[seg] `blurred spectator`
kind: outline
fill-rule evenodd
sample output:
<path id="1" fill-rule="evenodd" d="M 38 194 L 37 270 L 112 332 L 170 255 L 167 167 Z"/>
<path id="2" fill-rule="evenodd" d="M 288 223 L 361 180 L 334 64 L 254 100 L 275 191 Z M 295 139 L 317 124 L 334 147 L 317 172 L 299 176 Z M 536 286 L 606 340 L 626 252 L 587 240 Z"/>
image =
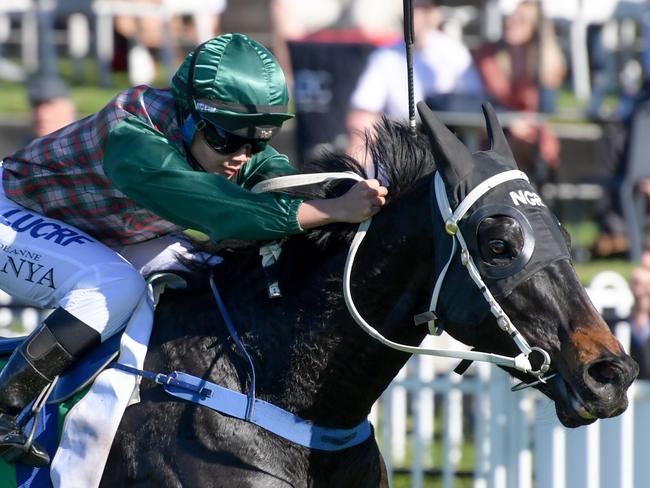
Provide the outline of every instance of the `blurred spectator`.
<path id="1" fill-rule="evenodd" d="M 467 107 L 478 104 L 483 94 L 483 87 L 468 50 L 463 44 L 442 32 L 441 27 L 443 19 L 441 10 L 434 0 L 413 0 L 414 11 L 413 22 L 415 41 L 413 56 L 415 100 L 437 100 L 434 109 L 450 109 L 463 110 Z M 347 122 L 349 140 L 347 152 L 352 156 L 362 158 L 365 145 L 365 134 L 383 114 L 394 119 L 409 118 L 406 54 L 404 43 L 401 41 L 379 49 L 371 55 L 352 95 Z"/>
<path id="2" fill-rule="evenodd" d="M 598 217 L 599 235 L 592 249 L 593 256 L 602 258 L 617 257 L 628 257 L 638 261 L 642 248 L 642 241 L 636 226 L 641 226 L 644 212 L 650 201 L 650 170 L 647 164 L 647 133 L 650 126 L 650 113 L 648 104 L 650 100 L 650 82 L 646 80 L 642 86 L 634 96 L 622 95 L 616 117 L 607 120 L 601 116 L 599 120 L 604 132 L 605 150 L 609 153 L 606 161 L 611 162 L 607 168 L 607 176 L 604 185 L 607 190 L 606 198 L 602 199 Z M 647 233 L 650 228 L 647 221 L 641 230 L 642 234 Z M 624 111 L 619 108 L 630 104 Z M 630 203 L 623 200 L 632 197 Z M 631 186 L 633 189 L 632 194 L 628 193 Z M 635 194 L 640 197 L 636 202 Z"/>
<path id="3" fill-rule="evenodd" d="M 552 112 L 555 108 L 555 91 L 563 82 L 566 72 L 565 60 L 559 47 L 552 22 L 543 17 L 539 1 L 523 0 L 506 19 L 503 39 L 497 43 L 485 42 L 476 53 L 475 59 L 488 92 L 498 107 L 513 111 Z M 549 124 L 523 118 L 512 123 L 509 129 L 511 146 L 520 168 L 539 183 L 547 179 L 548 168 L 555 169 L 559 166 L 560 147 L 559 140 Z"/>
<path id="4" fill-rule="evenodd" d="M 35 9 L 39 31 L 38 40 L 38 71 L 30 75 L 27 87 L 27 94 L 32 110 L 34 136 L 39 137 L 53 132 L 74 121 L 76 117 L 74 104 L 70 98 L 67 84 L 63 81 L 59 74 L 58 55 L 55 45 L 54 30 L 54 4 L 45 0 L 41 0 L 35 3 Z"/>
<path id="5" fill-rule="evenodd" d="M 40 137 L 55 131 L 67 125 L 76 120 L 76 111 L 75 106 L 69 95 L 68 85 L 58 76 L 50 75 L 41 75 L 31 79 L 28 85 L 28 97 L 32 111 L 34 137 Z"/>
<path id="6" fill-rule="evenodd" d="M 171 55 L 182 58 L 187 46 L 194 46 L 219 34 L 221 16 L 227 5 L 227 0 L 131 0 L 140 3 L 145 7 L 157 6 L 167 9 L 173 13 L 169 25 L 165 25 L 162 17 L 155 15 L 146 15 L 136 16 L 125 14 L 115 15 L 115 31 L 116 39 L 113 69 L 120 70 L 136 71 L 131 82 L 136 84 L 152 82 L 155 76 L 156 68 L 154 60 L 164 54 L 160 52 L 171 39 L 169 47 L 178 48 L 178 52 L 172 52 Z M 208 29 L 199 29 L 200 22 L 208 22 Z M 201 15 L 190 15 L 192 11 L 201 12 Z M 117 4 L 124 0 L 116 0 Z"/>
<path id="7" fill-rule="evenodd" d="M 615 72 L 615 59 L 611 52 L 607 52 L 603 42 L 604 23 L 593 23 L 587 26 L 587 46 L 589 57 L 589 65 L 591 88 L 591 95 L 588 108 L 588 116 L 592 119 L 598 120 L 606 117 L 604 102 Z"/>
<path id="8" fill-rule="evenodd" d="M 307 2 L 300 0 L 273 0 L 270 4 L 273 22 L 274 51 L 286 73 L 291 75 L 289 82 L 296 108 L 296 142 L 297 160 L 307 162 L 325 151 L 345 152 L 347 139 L 345 121 L 350 96 L 370 54 L 377 46 L 392 43 L 401 37 L 402 2 L 398 0 L 387 0 L 380 2 L 373 0 L 329 0 L 318 2 Z"/>
<path id="9" fill-rule="evenodd" d="M 373 44 L 382 44 L 397 38 L 402 30 L 402 0 L 383 0 L 379 3 L 375 0 L 322 0 L 315 2 L 300 0 L 270 0 L 270 10 L 273 28 L 272 48 L 286 75 L 290 87 L 293 87 L 293 70 L 291 64 L 291 58 L 287 44 L 288 42 L 314 40 L 313 36 L 327 30 L 337 30 L 336 34 L 339 39 L 355 31 L 355 41 L 363 40 Z"/>
<path id="10" fill-rule="evenodd" d="M 650 379 L 650 248 L 646 247 L 639 267 L 635 268 L 632 274 L 631 287 L 635 302 L 630 319 L 631 333 L 631 354 L 640 366 L 639 379 Z"/>
<path id="11" fill-rule="evenodd" d="M 636 48 L 631 44 L 637 42 L 628 36 L 631 31 L 626 26 L 630 20 L 636 24 L 641 19 L 641 28 L 646 21 L 639 12 L 645 10 L 644 18 L 650 8 L 649 2 L 621 2 L 621 0 L 601 0 L 583 5 L 587 30 L 587 45 L 591 86 L 591 93 L 587 110 L 588 116 L 595 121 L 608 120 L 623 120 L 631 116 L 632 102 L 642 83 L 643 67 L 639 59 L 631 53 Z M 612 106 L 612 99 L 617 99 L 616 107 Z M 638 3 L 639 7 L 634 7 L 634 3 Z M 641 51 L 647 54 L 647 48 Z M 640 7 L 644 3 L 646 7 Z"/>
<path id="12" fill-rule="evenodd" d="M 602 186 L 605 192 L 596 205 L 596 223 L 598 227 L 598 234 L 590 250 L 591 257 L 596 259 L 615 258 L 625 259 L 629 257 L 630 247 L 630 242 L 628 234 L 628 225 L 623 216 L 621 196 L 621 186 L 626 176 L 625 151 L 627 135 L 627 130 L 621 122 L 601 120 L 602 137 L 599 146 L 600 150 L 603 155 L 603 177 L 598 181 Z"/>
<path id="13" fill-rule="evenodd" d="M 647 162 L 647 135 L 650 124 L 650 2 L 646 2 L 643 18 L 643 68 L 638 67 L 636 60 L 628 61 L 620 74 L 622 90 L 617 94 L 619 98 L 618 107 L 614 113 L 608 112 L 601 103 L 609 83 L 603 83 L 599 94 L 594 86 L 594 98 L 590 107 L 590 115 L 615 134 L 620 143 L 608 145 L 617 149 L 616 153 L 608 159 L 614 162 L 610 177 L 607 182 L 608 197 L 603 207 L 599 221 L 600 233 L 593 249 L 593 255 L 600 257 L 618 257 L 626 254 L 634 260 L 638 259 L 642 242 L 637 229 L 650 201 L 650 172 Z M 646 235 L 650 229 L 647 219 L 641 233 Z M 628 198 L 635 200 L 634 194 L 640 195 L 638 201 L 622 201 Z M 634 187 L 632 196 L 625 190 Z M 625 219 L 621 206 L 626 209 Z"/>

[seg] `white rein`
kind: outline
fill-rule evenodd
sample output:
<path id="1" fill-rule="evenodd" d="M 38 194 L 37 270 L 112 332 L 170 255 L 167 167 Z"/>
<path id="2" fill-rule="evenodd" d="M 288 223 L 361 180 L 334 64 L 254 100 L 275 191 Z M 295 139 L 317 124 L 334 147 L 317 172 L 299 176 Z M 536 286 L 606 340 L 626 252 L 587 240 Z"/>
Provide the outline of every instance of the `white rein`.
<path id="1" fill-rule="evenodd" d="M 388 347 L 408 353 L 453 358 L 464 360 L 488 362 L 534 375 L 541 381 L 545 380 L 542 375 L 549 369 L 550 359 L 546 351 L 530 346 L 516 328 L 488 290 L 470 256 L 457 224 L 472 204 L 485 193 L 499 184 L 512 179 L 527 179 L 524 173 L 517 171 L 507 171 L 490 178 L 479 185 L 468 195 L 453 213 L 450 209 L 442 179 L 437 172 L 435 176 L 436 196 L 444 220 L 447 232 L 454 240 L 450 257 L 435 285 L 431 301 L 431 309 L 435 309 L 443 279 L 455 253 L 457 240 L 461 248 L 462 262 L 467 268 L 471 278 L 483 292 L 485 298 L 500 327 L 509 334 L 521 352 L 518 356 L 511 357 L 476 351 L 425 348 L 397 343 L 388 339 L 366 322 L 357 309 L 352 299 L 350 285 L 352 268 L 357 251 L 369 228 L 372 218 L 361 222 L 350 247 L 344 268 L 343 287 L 345 302 L 352 317 L 359 326 L 372 337 Z M 256 193 L 273 191 L 342 179 L 349 179 L 363 182 L 363 177 L 351 172 L 337 172 L 294 175 L 279 177 L 260 182 L 251 189 Z M 543 355 L 543 364 L 538 370 L 534 370 L 529 361 L 529 355 L 533 350 Z"/>

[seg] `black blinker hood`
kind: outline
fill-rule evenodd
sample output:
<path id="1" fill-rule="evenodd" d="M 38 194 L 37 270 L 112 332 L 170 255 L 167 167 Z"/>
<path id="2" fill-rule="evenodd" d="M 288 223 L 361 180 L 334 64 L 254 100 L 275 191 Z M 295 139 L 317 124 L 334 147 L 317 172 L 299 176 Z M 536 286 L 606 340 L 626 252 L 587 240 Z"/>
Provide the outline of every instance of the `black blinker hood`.
<path id="1" fill-rule="evenodd" d="M 489 190 L 475 202 L 458 224 L 474 262 L 477 266 L 485 283 L 496 299 L 506 297 L 521 283 L 543 268 L 558 260 L 570 258 L 570 252 L 557 219 L 543 202 L 531 184 L 522 179 L 514 179 L 501 184 Z M 488 178 L 505 171 L 516 170 L 517 166 L 495 112 L 490 104 L 484 104 L 483 108 L 490 145 L 490 150 L 471 153 L 461 141 L 438 120 L 424 103 L 420 101 L 418 109 L 432 145 L 436 166 L 443 179 L 451 208 L 455 209 L 473 189 Z M 488 304 L 462 264 L 458 247 L 441 289 L 436 312 L 442 320 L 474 326 L 483 321 L 489 312 Z M 482 263 L 478 252 L 477 233 L 479 225 L 485 217 L 511 216 L 519 225 L 524 239 L 521 255 L 509 264 L 501 267 L 489 267 Z M 445 226 L 434 196 L 432 196 L 432 210 L 434 222 L 434 242 L 441 243 L 435 250 L 435 273 L 439 276 L 451 253 L 452 237 L 446 233 Z"/>

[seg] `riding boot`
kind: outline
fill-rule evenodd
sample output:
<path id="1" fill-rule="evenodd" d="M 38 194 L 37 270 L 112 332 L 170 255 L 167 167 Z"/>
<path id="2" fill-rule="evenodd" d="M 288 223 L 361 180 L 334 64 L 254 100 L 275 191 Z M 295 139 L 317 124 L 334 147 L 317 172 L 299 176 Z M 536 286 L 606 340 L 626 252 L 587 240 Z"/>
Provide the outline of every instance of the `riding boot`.
<path id="1" fill-rule="evenodd" d="M 34 331 L 13 353 L 0 373 L 0 455 L 7 462 L 17 462 L 37 466 L 46 466 L 49 462 L 49 457 L 46 451 L 34 442 L 27 446 L 28 437 L 17 423 L 16 416 L 46 387 L 59 375 L 72 365 L 80 355 L 100 343 L 100 335 L 96 331 L 63 309 L 56 309 L 45 321 L 43 325 Z"/>

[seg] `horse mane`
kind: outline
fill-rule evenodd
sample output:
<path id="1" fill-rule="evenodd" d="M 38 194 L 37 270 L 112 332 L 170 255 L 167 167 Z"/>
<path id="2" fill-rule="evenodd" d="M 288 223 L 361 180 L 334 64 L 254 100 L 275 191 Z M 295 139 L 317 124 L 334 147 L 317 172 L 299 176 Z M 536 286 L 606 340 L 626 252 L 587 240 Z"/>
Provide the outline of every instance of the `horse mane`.
<path id="1" fill-rule="evenodd" d="M 374 126 L 374 135 L 364 133 L 366 149 L 374 165 L 375 175 L 379 176 L 383 183 L 390 186 L 388 201 L 397 199 L 412 187 L 416 181 L 429 174 L 435 169 L 430 143 L 427 137 L 421 129 L 412 135 L 407 123 L 392 121 L 383 116 Z M 330 152 L 325 152 L 316 159 L 300 166 L 300 173 L 313 173 L 339 171 L 350 171 L 365 177 L 368 177 L 361 164 L 356 160 L 346 155 Z M 303 191 L 302 196 L 309 198 L 330 198 L 338 195 L 332 191 L 332 186 L 338 186 L 335 182 L 333 185 L 324 185 Z M 345 190 L 353 184 L 347 182 Z"/>

